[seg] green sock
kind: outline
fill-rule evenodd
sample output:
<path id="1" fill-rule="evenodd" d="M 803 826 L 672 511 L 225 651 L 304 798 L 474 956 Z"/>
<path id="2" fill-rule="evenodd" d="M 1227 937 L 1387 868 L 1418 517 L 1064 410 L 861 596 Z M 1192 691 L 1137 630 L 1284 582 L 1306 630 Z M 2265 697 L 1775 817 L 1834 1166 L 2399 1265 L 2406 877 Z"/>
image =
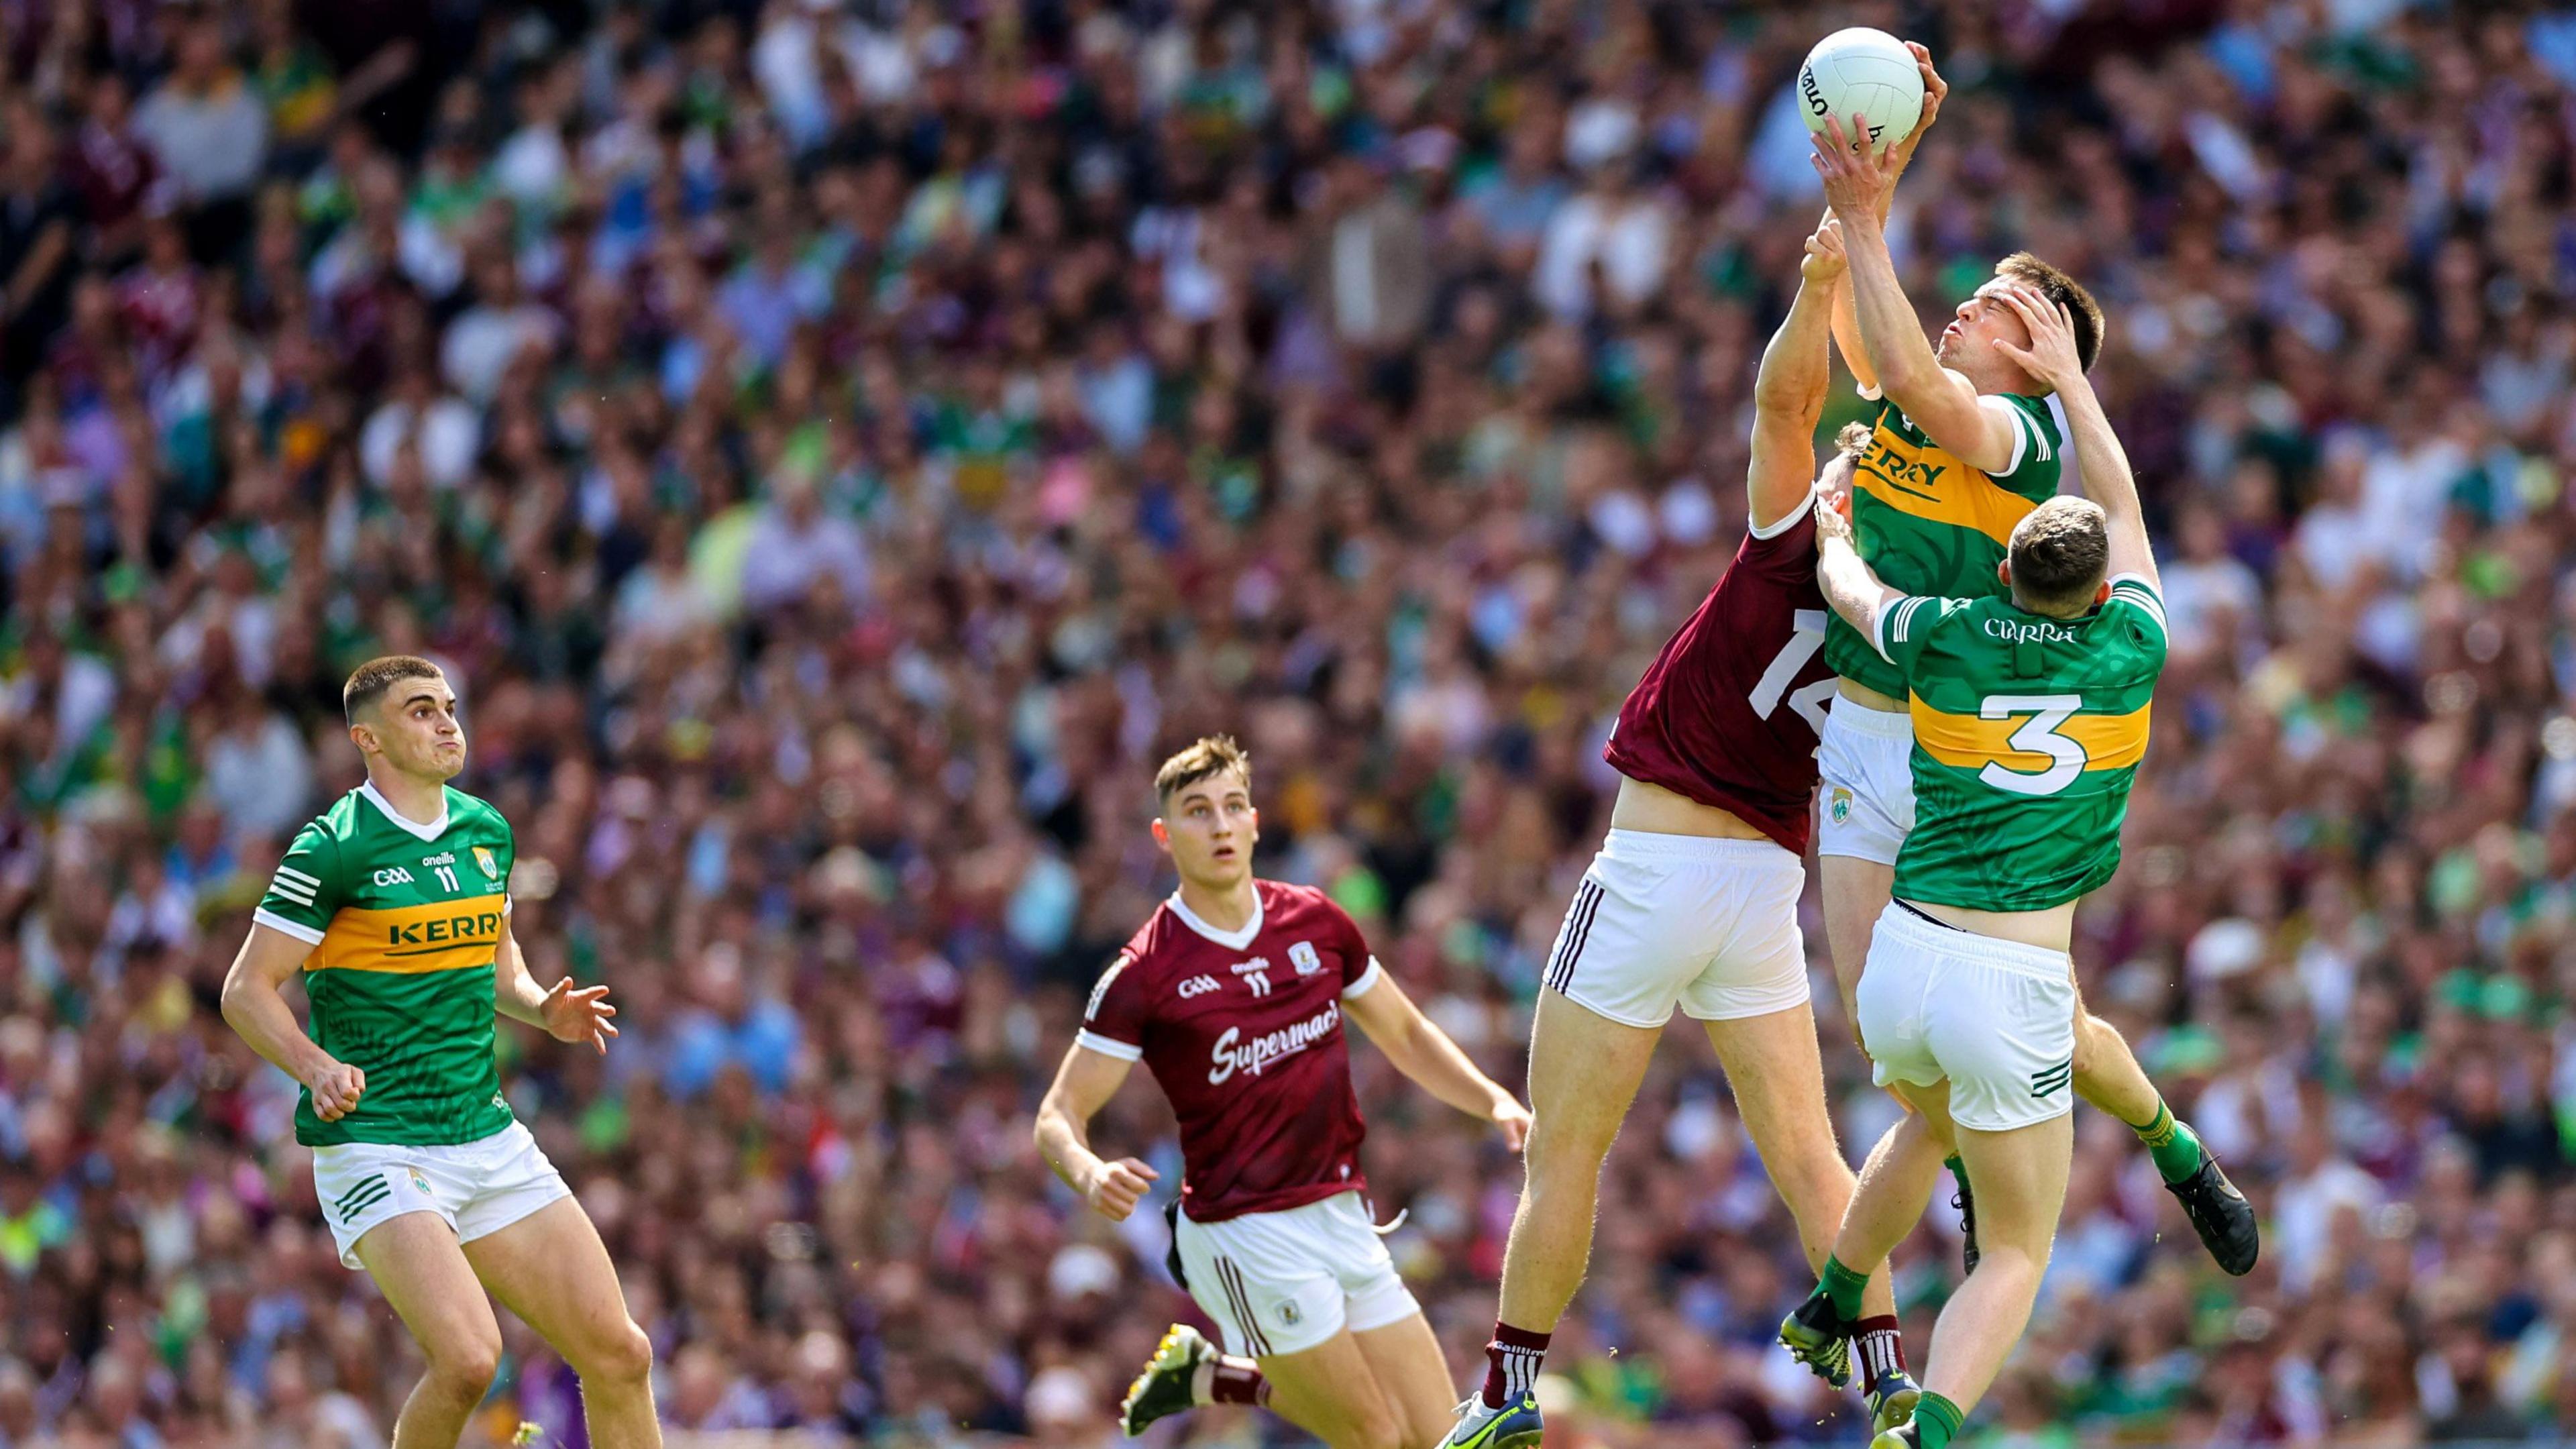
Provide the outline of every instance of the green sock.
<path id="1" fill-rule="evenodd" d="M 2181 1182 L 2199 1170 L 2205 1159 L 2204 1148 L 2192 1129 L 2171 1114 L 2169 1108 L 2160 1100 L 2155 1119 L 2146 1125 L 2130 1124 L 2141 1142 L 2147 1146 L 2161 1176 L 2168 1184 Z"/>
<path id="2" fill-rule="evenodd" d="M 1944 1396 L 1927 1390 L 1922 1395 L 1914 1410 L 1913 1421 L 1917 1427 L 1921 1449 L 1946 1449 L 1960 1429 L 1965 1415 L 1956 1404 Z"/>
<path id="3" fill-rule="evenodd" d="M 1862 1314 L 1862 1301 L 1868 1280 L 1867 1275 L 1855 1272 L 1844 1265 L 1830 1254 L 1820 1276 L 1819 1285 L 1828 1295 L 1838 1316 L 1847 1320 L 1858 1319 Z"/>
<path id="4" fill-rule="evenodd" d="M 1945 1158 L 1944 1165 L 1963 1190 L 1967 1185 L 1967 1171 L 1961 1157 L 1955 1153 Z"/>

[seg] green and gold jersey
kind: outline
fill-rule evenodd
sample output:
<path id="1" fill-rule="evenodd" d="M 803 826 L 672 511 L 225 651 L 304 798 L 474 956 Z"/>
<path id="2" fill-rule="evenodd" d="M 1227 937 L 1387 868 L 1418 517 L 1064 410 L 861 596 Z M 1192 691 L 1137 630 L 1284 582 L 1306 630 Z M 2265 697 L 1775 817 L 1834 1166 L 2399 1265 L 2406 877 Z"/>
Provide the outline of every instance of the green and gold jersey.
<path id="1" fill-rule="evenodd" d="M 1878 399 L 1871 440 L 1855 466 L 1852 516 L 1857 549 L 1884 584 L 1903 593 L 1940 598 L 2000 597 L 2005 593 L 1996 572 L 2019 520 L 2059 490 L 2065 439 L 2046 398 L 2003 394 L 1981 397 L 1981 406 L 2009 410 L 2016 427 L 2015 450 L 2006 472 L 1991 475 L 1978 471 L 1929 439 L 1898 407 Z M 1825 655 L 1828 666 L 1846 679 L 1897 699 L 1906 695 L 1904 681 L 1859 632 L 1834 615 L 1828 621 Z"/>
<path id="2" fill-rule="evenodd" d="M 296 1115 L 298 1141 L 310 1146 L 349 1143 L 451 1145 L 480 1139 L 507 1128 L 514 1118 L 500 1090 L 495 1055 L 495 958 L 509 905 L 505 887 L 515 856 L 513 833 L 497 809 L 450 787 L 441 819 L 424 825 L 402 818 L 370 782 L 349 793 L 300 831 L 274 875 L 253 919 L 313 947 L 304 962 L 312 1039 L 334 1057 L 365 1072 L 365 1090 L 356 1109 L 333 1123 L 321 1122 L 305 1092 Z"/>
<path id="3" fill-rule="evenodd" d="M 1918 817 L 1895 862 L 1894 895 L 1905 900 L 1997 912 L 2039 911 L 2077 898 L 2107 881 L 2119 865 L 2121 829 L 2131 786 L 2148 741 L 2150 696 L 2168 650 L 2164 614 L 2156 589 L 2138 575 L 2116 578 L 2108 602 L 2081 616 L 2062 620 L 2023 611 L 2005 599 L 1903 598 L 1881 609 L 1874 632 L 1880 656 L 1905 682 L 1915 742 L 1910 757 Z"/>

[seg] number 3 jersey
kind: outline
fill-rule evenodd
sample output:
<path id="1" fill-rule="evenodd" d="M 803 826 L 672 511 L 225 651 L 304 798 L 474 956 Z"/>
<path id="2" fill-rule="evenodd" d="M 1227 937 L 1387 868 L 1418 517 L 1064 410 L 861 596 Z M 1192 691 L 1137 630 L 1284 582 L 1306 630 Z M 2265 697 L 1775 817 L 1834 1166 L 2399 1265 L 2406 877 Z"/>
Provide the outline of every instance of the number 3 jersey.
<path id="1" fill-rule="evenodd" d="M 478 1140 L 507 1128 L 514 1118 L 500 1091 L 495 1055 L 495 958 L 509 904 L 505 886 L 514 858 L 513 832 L 488 803 L 449 787 L 440 819 L 423 825 L 402 818 L 370 783 L 350 792 L 299 832 L 273 877 L 253 919 L 313 947 L 303 964 L 310 1007 L 310 1035 L 326 1052 L 366 1074 L 359 1106 L 334 1122 L 321 1122 L 306 1091 L 296 1113 L 297 1141 L 309 1145 L 357 1144 L 452 1145 Z"/>
<path id="2" fill-rule="evenodd" d="M 1603 759 L 1623 775 L 1732 813 L 1793 853 L 1804 854 L 1810 829 L 1810 800 L 1817 778 L 1815 750 L 1836 677 L 1823 658 L 1827 609 L 1815 581 L 1816 529 L 1812 509 L 1802 506 L 1767 532 L 1748 532 L 1732 564 L 1692 616 L 1673 635 L 1625 699 Z"/>
<path id="3" fill-rule="evenodd" d="M 1915 743 L 1910 757 L 1918 817 L 1895 862 L 1894 895 L 1905 900 L 1995 912 L 2039 911 L 2077 898 L 2110 879 L 2120 860 L 2120 833 L 2135 772 L 2148 744 L 2150 696 L 2167 651 L 2165 617 L 2158 593 L 2143 577 L 2125 574 L 2113 581 L 2109 600 L 2083 615 L 2064 620 L 2022 611 L 2006 599 L 1904 597 L 1884 603 L 1870 642 L 1904 677 Z"/>
<path id="4" fill-rule="evenodd" d="M 1181 1203 L 1190 1221 L 1203 1224 L 1297 1207 L 1365 1186 L 1357 1155 L 1365 1130 L 1351 1082 L 1342 1004 L 1375 988 L 1384 977 L 1349 915 L 1317 889 L 1257 880 L 1255 916 L 1239 931 L 1221 931 L 1193 913 L 1175 893 L 1148 919 L 1095 985 L 1076 1043 L 1096 1053 L 1146 1065 L 1168 1098 L 1178 1122 L 1185 1172 Z"/>

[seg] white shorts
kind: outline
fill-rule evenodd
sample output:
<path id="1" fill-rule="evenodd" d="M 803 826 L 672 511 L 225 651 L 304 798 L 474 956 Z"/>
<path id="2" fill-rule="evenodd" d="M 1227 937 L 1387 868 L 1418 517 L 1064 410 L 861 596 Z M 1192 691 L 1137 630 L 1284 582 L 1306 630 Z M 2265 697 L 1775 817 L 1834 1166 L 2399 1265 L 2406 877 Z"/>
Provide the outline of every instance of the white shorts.
<path id="1" fill-rule="evenodd" d="M 1345 1327 L 1357 1333 L 1394 1324 L 1421 1311 L 1371 1222 L 1360 1195 L 1355 1190 L 1285 1211 L 1252 1214 L 1203 1225 L 1183 1214 L 1176 1219 L 1174 1235 L 1189 1292 L 1220 1327 L 1227 1352 L 1255 1358 L 1293 1354 L 1320 1346 Z"/>
<path id="2" fill-rule="evenodd" d="M 1917 816 L 1910 762 L 1913 737 L 1908 713 L 1875 710 L 1838 696 L 1829 712 L 1817 752 L 1819 770 L 1817 851 L 1821 855 L 1854 857 L 1892 865 Z"/>
<path id="3" fill-rule="evenodd" d="M 353 1249 L 368 1231 L 390 1218 L 419 1211 L 437 1214 L 463 1244 L 498 1231 L 571 1194 L 570 1190 L 525 1126 L 515 1121 L 502 1131 L 466 1144 L 425 1146 L 360 1143 L 319 1146 L 313 1149 L 314 1176 L 322 1210 L 345 1267 L 363 1269 Z"/>
<path id="4" fill-rule="evenodd" d="M 1801 859 L 1769 840 L 1722 839 L 1613 829 L 1585 873 L 1551 950 L 1543 977 L 1544 986 L 1612 1021 L 1649 1030 L 1666 1024 L 1677 1007 L 1696 1020 L 1726 1020 L 1764 1015 L 1807 1004 L 1811 992 L 1797 911 L 1805 878 Z"/>
<path id="5" fill-rule="evenodd" d="M 1972 1130 L 2001 1132 L 2047 1121 L 2072 1110 L 2071 1065 L 2079 998 L 2069 954 L 1965 931 L 1928 919 L 1893 901 L 1878 918 L 1855 1002 L 1858 1024 L 1880 1086 L 1901 1082 L 1925 1086 L 1948 1080 L 1950 1118 Z"/>

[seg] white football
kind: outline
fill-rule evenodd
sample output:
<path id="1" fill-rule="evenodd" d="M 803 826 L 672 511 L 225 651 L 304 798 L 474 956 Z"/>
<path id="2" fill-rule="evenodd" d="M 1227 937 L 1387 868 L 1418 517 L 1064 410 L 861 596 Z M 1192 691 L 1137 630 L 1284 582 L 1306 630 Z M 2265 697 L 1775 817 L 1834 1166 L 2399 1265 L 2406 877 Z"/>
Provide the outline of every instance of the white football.
<path id="1" fill-rule="evenodd" d="M 1828 115 L 1842 120 L 1847 130 L 1853 113 L 1863 115 L 1869 126 L 1873 150 L 1894 144 L 1909 135 L 1920 120 L 1926 90 L 1913 55 L 1896 37 L 1875 28 L 1853 27 L 1828 35 L 1813 48 L 1800 68 L 1796 87 L 1801 112 L 1811 132 L 1823 132 Z"/>

